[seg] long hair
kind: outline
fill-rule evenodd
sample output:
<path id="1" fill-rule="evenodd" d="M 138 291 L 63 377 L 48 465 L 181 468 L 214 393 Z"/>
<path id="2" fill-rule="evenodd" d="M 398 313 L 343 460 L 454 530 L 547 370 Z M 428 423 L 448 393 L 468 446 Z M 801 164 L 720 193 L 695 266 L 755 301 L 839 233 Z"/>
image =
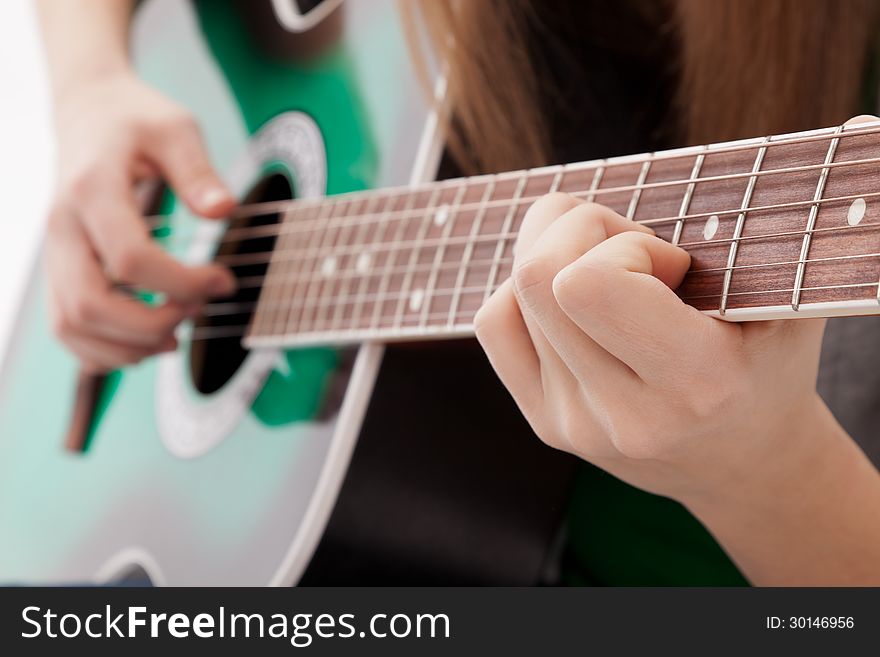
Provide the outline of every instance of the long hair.
<path id="1" fill-rule="evenodd" d="M 877 34 L 880 1 L 876 0 L 657 0 L 650 6 L 667 8 L 665 23 L 656 29 L 671 28 L 676 48 L 668 54 L 678 80 L 674 108 L 667 120 L 674 121 L 678 144 L 696 144 L 835 125 L 863 111 L 864 86 Z M 426 54 L 415 35 L 424 33 L 434 56 L 445 63 L 448 80 L 447 98 L 452 108 L 446 127 L 449 146 L 465 172 L 494 171 L 547 164 L 552 156 L 549 144 L 550 127 L 537 99 L 555 92 L 546 76 L 539 76 L 527 39 L 543 8 L 540 0 L 400 0 L 417 64 L 425 71 Z M 596 16 L 597 23 L 582 29 L 602 30 L 601 15 Z"/>

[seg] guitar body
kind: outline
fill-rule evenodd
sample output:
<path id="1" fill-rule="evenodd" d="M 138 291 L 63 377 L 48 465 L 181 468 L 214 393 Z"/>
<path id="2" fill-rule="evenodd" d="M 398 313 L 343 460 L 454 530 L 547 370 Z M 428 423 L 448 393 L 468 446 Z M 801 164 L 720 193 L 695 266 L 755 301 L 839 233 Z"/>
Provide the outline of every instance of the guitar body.
<path id="1" fill-rule="evenodd" d="M 293 584 L 298 580 L 319 541 L 347 468 L 381 357 L 382 347 L 254 351 L 208 393 L 195 386 L 192 363 L 201 344 L 182 338 L 179 351 L 111 375 L 103 386 L 85 452 L 73 453 L 62 448 L 75 392 L 76 364 L 50 334 L 44 278 L 37 267 L 4 368 L 0 418 L 0 582 L 112 581 L 138 567 L 158 584 Z M 144 78 L 189 108 L 199 120 L 214 161 L 243 199 L 267 175 L 281 176 L 297 197 L 332 194 L 380 185 L 405 184 L 411 176 L 427 110 L 412 75 L 392 2 L 351 3 L 332 18 L 331 36 L 302 56 L 276 57 L 246 37 L 229 2 L 187 3 L 155 0 L 142 7 L 135 26 L 134 57 Z M 194 220 L 167 194 L 161 205 L 168 216 L 163 233 L 167 248 L 186 261 L 210 258 L 219 246 L 225 225 Z M 239 341 L 236 337 L 218 340 L 220 350 Z"/>

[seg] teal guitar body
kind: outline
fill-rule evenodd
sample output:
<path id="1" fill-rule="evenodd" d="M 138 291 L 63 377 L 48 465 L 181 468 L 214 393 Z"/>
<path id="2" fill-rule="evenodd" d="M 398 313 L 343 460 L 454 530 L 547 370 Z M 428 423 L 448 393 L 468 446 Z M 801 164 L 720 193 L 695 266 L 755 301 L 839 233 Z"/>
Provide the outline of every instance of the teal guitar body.
<path id="1" fill-rule="evenodd" d="M 381 354 L 381 348 L 239 351 L 240 336 L 198 340 L 198 328 L 184 327 L 179 351 L 109 375 L 96 401 L 84 452 L 63 449 L 76 391 L 76 364 L 50 334 L 44 280 L 38 264 L 3 368 L 0 429 L 0 582 L 102 582 L 139 572 L 158 584 L 293 584 L 298 580 L 318 543 L 344 476 Z M 426 112 L 408 62 L 397 16 L 392 2 L 353 3 L 337 9 L 312 31 L 321 34 L 290 52 L 273 51 L 272 39 L 284 44 L 284 28 L 274 21 L 268 37 L 241 24 L 261 18 L 243 15 L 245 2 L 156 0 L 142 4 L 133 30 L 133 54 L 142 77 L 189 108 L 198 118 L 215 163 L 242 200 L 316 196 L 409 182 Z M 159 202 L 165 217 L 156 237 L 181 259 L 194 262 L 214 256 L 227 225 L 194 219 L 167 193 Z M 227 349 L 234 353 L 219 373 L 204 365 L 205 357 L 223 358 Z M 248 317 L 226 318 L 230 334 Z"/>

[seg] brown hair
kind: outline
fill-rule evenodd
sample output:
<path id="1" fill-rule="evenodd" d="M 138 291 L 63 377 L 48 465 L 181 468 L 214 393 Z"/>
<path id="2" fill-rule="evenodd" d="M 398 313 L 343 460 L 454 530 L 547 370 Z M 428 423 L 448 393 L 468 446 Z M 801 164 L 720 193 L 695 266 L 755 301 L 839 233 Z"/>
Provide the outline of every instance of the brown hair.
<path id="1" fill-rule="evenodd" d="M 676 119 L 678 142 L 696 144 L 835 125 L 861 112 L 866 68 L 873 50 L 880 4 L 875 0 L 668 0 L 669 15 L 678 51 L 670 55 L 678 78 Z M 466 172 L 506 170 L 550 163 L 549 129 L 536 98 L 555 91 L 539 78 L 527 45 L 529 32 L 543 7 L 535 0 L 403 0 L 404 15 L 411 35 L 421 26 L 435 55 L 448 66 L 448 96 L 453 112 L 446 131 L 451 149 Z M 424 70 L 425 54 L 415 47 L 416 60 Z"/>

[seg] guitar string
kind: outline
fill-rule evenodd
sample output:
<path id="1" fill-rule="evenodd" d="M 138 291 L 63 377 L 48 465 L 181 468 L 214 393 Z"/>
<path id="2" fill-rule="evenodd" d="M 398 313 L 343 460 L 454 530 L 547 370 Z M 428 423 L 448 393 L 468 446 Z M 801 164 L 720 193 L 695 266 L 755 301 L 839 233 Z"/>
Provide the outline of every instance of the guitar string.
<path id="1" fill-rule="evenodd" d="M 373 278 L 388 273 L 393 275 L 410 271 L 429 272 L 436 268 L 441 269 L 460 269 L 463 263 L 457 262 L 440 263 L 439 267 L 434 267 L 433 263 L 412 267 L 408 264 L 390 270 L 380 267 L 376 273 L 367 275 L 355 269 L 342 269 L 330 275 L 312 273 L 305 278 L 299 275 L 279 276 L 274 280 L 284 281 L 289 279 L 302 282 L 311 282 L 322 281 L 330 283 L 342 280 L 346 276 L 353 278 Z M 767 268 L 797 265 L 800 260 L 745 264 L 729 267 L 719 267 L 689 270 L 688 275 L 701 274 L 725 271 L 729 269 L 733 271 L 748 269 Z M 880 253 L 865 253 L 821 258 L 811 258 L 804 260 L 805 264 L 822 262 L 861 259 L 871 257 L 880 257 Z M 740 237 L 737 241 L 762 241 L 789 236 L 802 237 L 808 231 L 789 231 L 778 233 Z M 871 228 L 880 228 L 880 222 L 853 226 L 839 226 L 813 229 L 812 234 Z M 239 289 L 261 287 L 268 275 L 246 277 L 243 284 L 239 283 Z M 720 240 L 685 243 L 680 246 L 692 246 L 721 245 L 735 241 L 732 237 Z M 487 236 L 484 241 L 495 242 L 505 238 L 512 238 L 517 233 L 511 233 Z M 468 263 L 468 267 L 491 266 L 496 259 L 485 259 Z M 512 264 L 512 258 L 507 257 L 497 260 L 498 264 Z M 206 304 L 205 309 L 210 308 L 213 304 Z"/>
<path id="2" fill-rule="evenodd" d="M 773 210 L 781 210 L 845 202 L 860 199 L 868 199 L 880 197 L 880 192 L 867 192 L 862 194 L 856 194 L 813 200 L 796 201 L 766 205 L 722 210 L 714 212 L 705 212 L 635 221 L 641 225 L 652 226 L 662 223 L 670 223 L 705 217 L 716 216 L 723 218 L 728 215 L 737 215 L 742 212 L 753 214 Z M 284 253 L 290 255 L 290 259 L 296 259 L 308 253 L 309 248 L 282 249 L 274 249 L 266 251 L 234 255 L 244 258 L 263 258 L 263 260 L 255 260 L 249 264 L 258 264 L 269 262 L 274 254 Z M 354 244 L 349 247 L 358 252 L 368 247 L 372 252 L 384 250 L 391 243 L 396 248 L 407 248 L 411 241 L 402 241 L 397 243 L 383 242 L 372 244 Z M 324 255 L 344 255 L 345 253 L 336 250 L 339 246 L 329 246 Z M 500 237 L 497 235 L 478 235 L 473 239 Z M 183 244 L 185 238 L 181 237 L 179 242 L 167 240 L 164 243 Z M 233 256 L 220 256 L 215 261 L 225 263 L 221 258 L 229 258 Z M 721 240 L 712 240 L 711 243 L 721 243 Z M 504 239 L 511 239 L 508 234 Z M 682 243 L 682 247 L 690 245 Z M 424 221 L 428 218 L 423 216 Z"/>
<path id="3" fill-rule="evenodd" d="M 384 271 L 371 274 L 366 274 L 356 269 L 342 269 L 329 276 L 317 273 L 309 276 L 301 277 L 296 274 L 272 275 L 273 281 L 281 284 L 291 281 L 313 282 L 321 280 L 328 283 L 375 278 L 382 275 Z M 460 261 L 452 262 L 426 263 L 419 265 L 402 265 L 388 270 L 392 276 L 409 273 L 427 273 L 461 269 L 464 264 Z M 692 275 L 723 272 L 728 270 L 735 271 L 793 265 L 799 264 L 801 260 L 788 260 L 782 261 L 764 262 L 740 265 L 690 269 L 686 275 Z M 834 261 L 851 260 L 875 257 L 880 257 L 880 252 L 871 252 L 867 253 L 804 259 L 804 264 Z M 468 269 L 485 266 L 490 268 L 493 263 L 500 265 L 512 265 L 513 257 L 503 257 L 497 260 L 489 259 L 470 260 L 467 264 Z M 265 276 L 247 276 L 238 279 L 238 290 L 263 287 Z M 145 292 L 136 288 L 125 286 L 120 288 L 132 292 Z M 791 233 L 800 236 L 804 233 Z M 874 224 L 875 227 L 880 227 L 880 224 Z"/>
<path id="4" fill-rule="evenodd" d="M 440 334 L 446 329 L 463 325 L 458 316 L 464 316 L 465 324 L 469 324 L 468 315 L 474 315 L 477 311 L 464 309 L 456 312 L 455 321 L 450 324 L 448 311 L 426 314 L 427 321 L 416 324 L 405 324 L 351 328 L 313 327 L 299 333 L 299 337 L 322 333 L 330 343 L 334 340 L 333 336 L 348 335 L 374 331 L 386 332 L 392 338 L 395 332 L 411 328 L 419 328 L 429 333 L 433 329 L 435 333 Z M 179 334 L 192 341 L 215 339 L 226 337 L 239 337 L 245 335 L 250 325 L 238 325 L 183 328 L 179 329 Z M 863 287 L 878 288 L 877 280 L 864 283 L 857 283 L 820 286 L 810 286 L 799 288 L 804 292 L 859 288 Z M 729 292 L 727 296 L 734 297 L 764 294 L 790 294 L 795 288 L 780 288 L 770 290 Z M 720 297 L 721 293 L 705 295 L 696 295 L 680 297 L 684 302 Z M 379 323 L 397 321 L 397 315 L 395 314 L 380 316 Z M 467 294 L 483 294 L 484 287 L 468 289 Z M 429 324 L 436 319 L 440 324 Z M 315 338 L 314 343 L 319 343 L 321 339 Z M 872 293 L 870 300 L 874 300 L 876 296 Z M 233 315 L 242 313 L 228 313 Z"/>
<path id="5" fill-rule="evenodd" d="M 405 299 L 412 296 L 413 289 L 379 293 L 347 295 L 343 294 L 325 295 L 309 300 L 290 298 L 270 303 L 263 302 L 261 309 L 269 312 L 283 309 L 290 310 L 304 310 L 367 302 L 376 304 Z M 800 263 L 811 264 L 859 259 L 880 258 L 880 252 L 862 254 L 808 259 L 803 261 L 795 260 L 782 262 L 735 266 L 729 269 L 738 270 L 794 266 Z M 250 313 L 258 307 L 261 302 L 235 302 L 217 301 L 204 305 L 203 315 L 212 317 Z M 456 294 L 456 288 L 435 289 L 430 295 L 426 294 L 421 303 Z M 491 286 L 481 285 L 467 290 L 461 289 L 459 294 L 485 293 Z M 712 273 L 727 271 L 726 267 L 688 271 L 688 275 Z M 482 267 L 492 265 L 488 262 L 483 262 L 476 266 Z M 705 295 L 705 297 L 718 297 L 721 293 Z M 872 283 L 877 288 L 880 277 Z M 497 290 L 498 285 L 492 285 L 491 291 Z M 511 264 L 512 259 L 507 259 L 504 265 Z M 749 293 L 765 293 L 764 289 Z M 686 301 L 696 297 L 681 297 Z M 819 289 L 807 287 L 802 289 Z"/>
<path id="6" fill-rule="evenodd" d="M 416 194 L 430 191 L 438 186 L 454 187 L 493 177 L 506 177 L 515 178 L 539 170 L 532 169 L 452 179 L 419 185 L 356 191 L 310 199 L 296 199 L 252 204 L 239 207 L 230 214 L 230 219 L 249 218 L 299 209 L 316 208 L 325 203 L 339 203 L 358 200 L 373 195 L 391 196 Z M 676 186 L 782 174 L 878 163 L 880 158 L 864 158 L 858 160 L 772 169 L 704 177 L 690 178 L 590 190 L 577 190 L 569 193 L 573 195 L 601 195 L 618 194 L 662 187 Z M 757 151 L 762 147 L 788 146 L 816 140 L 829 141 L 878 133 L 880 128 L 869 130 L 825 134 L 812 137 L 767 142 L 722 149 L 703 151 L 708 156 L 743 150 Z M 616 163 L 605 160 L 547 167 L 549 175 L 555 168 L 574 172 L 621 166 L 634 166 L 648 162 L 652 163 L 687 157 L 697 157 L 697 151 L 660 157 L 653 156 Z M 366 215 L 351 215 L 341 219 L 350 220 L 378 220 L 377 213 Z M 420 207 L 404 211 L 400 210 L 392 212 L 405 214 L 407 218 L 419 216 Z M 477 209 L 486 205 L 475 202 L 470 204 L 462 204 L 460 209 Z M 148 221 L 161 223 L 165 218 L 162 214 L 145 217 Z M 497 199 L 487 203 L 507 207 L 509 199 Z M 540 197 L 522 197 L 518 203 L 532 202 Z M 265 229 L 265 225 L 252 228 Z M 298 226 L 304 231 L 309 227 Z"/>
<path id="7" fill-rule="evenodd" d="M 367 253 L 371 256 L 394 252 L 402 252 L 415 248 L 413 241 L 383 242 L 370 245 L 351 245 L 320 247 L 316 249 L 282 249 L 263 252 L 235 254 L 218 256 L 212 261 L 232 268 L 267 264 L 271 262 L 310 262 L 317 265 L 320 261 Z M 807 234 L 826 233 L 880 228 L 880 222 L 869 222 L 863 224 L 834 226 L 828 227 L 777 232 L 679 243 L 678 247 L 690 249 L 728 244 L 735 242 L 758 242 L 787 237 L 797 236 L 802 237 Z M 461 235 L 444 238 L 440 237 L 421 242 L 423 247 L 457 246 L 487 244 L 514 240 L 518 235 L 517 230 L 504 233 L 485 234 L 474 237 L 467 235 Z M 313 269 L 308 275 L 319 275 Z"/>
<path id="8" fill-rule="evenodd" d="M 248 241 L 281 235 L 294 235 L 326 230 L 330 227 L 340 228 L 352 224 L 383 222 L 398 220 L 405 221 L 426 217 L 428 208 L 414 208 L 414 209 L 364 214 L 343 215 L 328 221 L 318 220 L 285 220 L 270 225 L 236 228 L 230 228 L 218 244 Z M 861 160 L 759 171 L 754 173 L 742 173 L 694 179 L 687 179 L 645 184 L 659 186 L 678 186 L 773 175 L 880 163 L 880 158 L 866 158 Z M 878 192 L 825 199 L 796 201 L 785 204 L 706 211 L 680 216 L 670 216 L 637 221 L 643 225 L 656 226 L 681 220 L 751 211 L 774 209 L 781 207 L 795 207 L 862 197 L 876 197 Z M 472 211 L 476 212 L 495 208 L 508 209 L 512 207 L 518 209 L 541 198 L 542 194 L 515 199 L 509 198 L 463 204 L 456 211 Z M 644 186 L 567 191 L 571 196 L 593 199 L 603 192 L 618 194 L 644 191 Z M 338 204 L 350 201 L 338 201 L 338 196 L 322 197 L 320 206 Z M 266 215 L 299 209 L 298 201 L 285 201 L 294 205 L 284 210 L 261 213 Z M 165 226 L 156 226 L 152 230 L 163 230 Z M 242 218 L 232 213 L 232 219 Z M 388 199 L 397 197 L 388 195 Z"/>

